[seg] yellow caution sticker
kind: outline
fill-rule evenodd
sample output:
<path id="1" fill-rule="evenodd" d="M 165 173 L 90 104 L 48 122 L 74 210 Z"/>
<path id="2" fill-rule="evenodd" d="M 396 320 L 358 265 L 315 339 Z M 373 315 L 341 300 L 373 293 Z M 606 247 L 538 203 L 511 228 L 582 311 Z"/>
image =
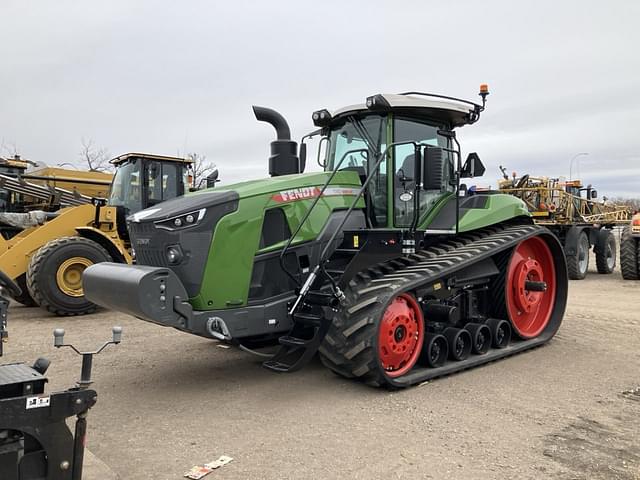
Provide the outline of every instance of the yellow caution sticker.
<path id="1" fill-rule="evenodd" d="M 436 291 L 441 289 L 442 287 L 442 286 L 441 282 L 440 282 L 433 284 L 433 290 Z"/>
<path id="2" fill-rule="evenodd" d="M 353 238 L 353 248 L 359 248 L 359 237 L 358 235 L 354 235 Z"/>

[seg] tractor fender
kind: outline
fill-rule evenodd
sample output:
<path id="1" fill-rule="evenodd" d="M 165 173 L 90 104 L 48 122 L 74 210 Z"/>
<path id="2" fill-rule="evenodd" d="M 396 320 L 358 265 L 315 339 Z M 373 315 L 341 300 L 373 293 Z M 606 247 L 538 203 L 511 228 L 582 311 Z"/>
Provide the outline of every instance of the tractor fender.
<path id="1" fill-rule="evenodd" d="M 578 239 L 580 235 L 585 229 L 590 230 L 590 227 L 581 226 L 577 226 L 573 225 L 568 231 L 565 238 L 564 245 L 565 255 L 570 256 L 575 256 L 577 252 Z M 591 244 L 591 237 L 589 231 L 587 232 L 589 240 Z"/>
<path id="2" fill-rule="evenodd" d="M 88 226 L 86 227 L 77 227 L 76 230 L 79 236 L 89 239 L 99 244 L 108 251 L 114 262 L 132 264 L 132 258 L 122 239 L 120 239 L 115 231 L 107 233 L 97 228 Z"/>

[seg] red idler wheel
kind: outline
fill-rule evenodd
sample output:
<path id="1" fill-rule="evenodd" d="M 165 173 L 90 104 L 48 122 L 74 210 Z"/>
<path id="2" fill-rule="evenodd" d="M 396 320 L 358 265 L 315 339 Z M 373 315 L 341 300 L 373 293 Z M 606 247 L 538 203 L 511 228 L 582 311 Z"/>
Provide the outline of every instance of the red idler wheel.
<path id="1" fill-rule="evenodd" d="M 528 339 L 537 337 L 547 326 L 553 310 L 556 293 L 556 274 L 553 257 L 550 249 L 546 242 L 540 237 L 534 237 L 521 241 L 515 248 L 509 261 L 505 286 L 505 293 L 506 309 L 514 331 L 520 338 Z"/>
<path id="2" fill-rule="evenodd" d="M 414 366 L 420 355 L 424 341 L 425 329 L 422 310 L 413 296 L 407 293 L 396 296 L 387 307 L 380 323 L 378 338 L 378 354 L 381 365 L 387 376 L 394 378 L 404 375 Z"/>

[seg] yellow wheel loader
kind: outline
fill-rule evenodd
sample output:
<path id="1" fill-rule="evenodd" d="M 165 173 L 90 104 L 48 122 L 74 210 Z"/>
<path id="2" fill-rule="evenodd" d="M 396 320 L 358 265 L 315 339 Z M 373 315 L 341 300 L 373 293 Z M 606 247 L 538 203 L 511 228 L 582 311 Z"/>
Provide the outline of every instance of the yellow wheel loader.
<path id="1" fill-rule="evenodd" d="M 23 289 L 23 295 L 14 299 L 26 305 L 36 304 L 57 315 L 78 315 L 94 312 L 96 305 L 84 298 L 82 286 L 82 273 L 88 266 L 105 261 L 132 263 L 132 252 L 125 220 L 127 216 L 161 202 L 184 194 L 189 189 L 192 161 L 180 158 L 136 153 L 129 153 L 111 160 L 116 169 L 108 199 L 94 199 L 93 203 L 65 208 L 51 214 L 51 218 L 43 224 L 27 228 L 8 240 L 0 238 L 0 268 Z"/>

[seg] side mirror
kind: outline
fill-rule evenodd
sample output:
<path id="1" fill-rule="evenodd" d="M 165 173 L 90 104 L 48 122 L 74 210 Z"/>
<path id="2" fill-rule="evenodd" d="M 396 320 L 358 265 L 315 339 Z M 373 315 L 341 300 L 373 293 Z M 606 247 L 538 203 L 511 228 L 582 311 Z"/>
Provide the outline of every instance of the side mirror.
<path id="1" fill-rule="evenodd" d="M 591 199 L 596 199 L 598 195 L 597 190 L 592 189 L 591 192 Z"/>
<path id="2" fill-rule="evenodd" d="M 444 187 L 444 164 L 446 160 L 446 154 L 443 148 L 427 146 L 424 150 L 423 156 L 422 177 L 423 189 L 428 190 L 436 190 L 441 191 Z"/>
<path id="3" fill-rule="evenodd" d="M 303 173 L 305 169 L 306 164 L 306 160 L 307 148 L 306 143 L 302 142 L 299 147 L 299 169 L 300 173 Z"/>
<path id="4" fill-rule="evenodd" d="M 218 180 L 219 172 L 217 168 L 215 168 L 212 172 L 211 174 L 206 177 L 206 187 L 209 188 L 213 188 Z"/>
<path id="5" fill-rule="evenodd" d="M 472 151 L 468 156 L 461 171 L 461 178 L 467 178 L 478 177 L 483 176 L 485 172 L 485 168 L 477 153 Z"/>

